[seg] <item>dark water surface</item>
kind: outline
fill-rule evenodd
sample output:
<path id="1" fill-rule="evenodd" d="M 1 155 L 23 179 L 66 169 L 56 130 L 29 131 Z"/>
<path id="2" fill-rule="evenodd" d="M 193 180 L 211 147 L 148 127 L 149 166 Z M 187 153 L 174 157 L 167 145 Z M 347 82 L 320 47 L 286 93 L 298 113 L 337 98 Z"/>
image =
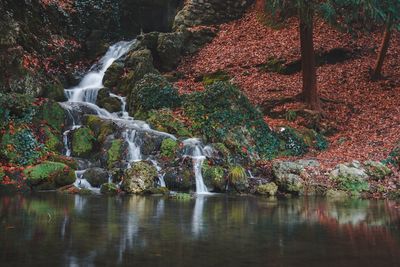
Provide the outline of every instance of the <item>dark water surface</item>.
<path id="1" fill-rule="evenodd" d="M 52 193 L 30 195 L 0 196 L 0 266 L 194 266 L 400 266 L 400 213 L 394 202 L 357 200 L 336 201 L 305 198 L 282 200 L 248 197 L 209 196 L 187 201 L 170 200 L 159 197 L 113 197 L 60 195 Z"/>

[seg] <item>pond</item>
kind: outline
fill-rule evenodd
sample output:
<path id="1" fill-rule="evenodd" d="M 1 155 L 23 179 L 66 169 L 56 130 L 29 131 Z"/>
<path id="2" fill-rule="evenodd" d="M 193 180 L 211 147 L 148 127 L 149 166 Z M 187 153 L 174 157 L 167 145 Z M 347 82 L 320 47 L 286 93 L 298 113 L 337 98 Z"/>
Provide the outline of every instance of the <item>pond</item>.
<path id="1" fill-rule="evenodd" d="M 191 200 L 178 200 L 155 197 L 126 196 L 116 197 L 65 195 L 54 193 L 41 193 L 28 195 L 0 196 L 0 266 L 7 266 L 280 266 L 398 266 L 400 259 L 400 213 L 395 202 L 366 200 L 346 200 L 338 201 L 315 198 L 274 199 L 251 197 L 236 197 L 221 195 L 197 197 Z"/>

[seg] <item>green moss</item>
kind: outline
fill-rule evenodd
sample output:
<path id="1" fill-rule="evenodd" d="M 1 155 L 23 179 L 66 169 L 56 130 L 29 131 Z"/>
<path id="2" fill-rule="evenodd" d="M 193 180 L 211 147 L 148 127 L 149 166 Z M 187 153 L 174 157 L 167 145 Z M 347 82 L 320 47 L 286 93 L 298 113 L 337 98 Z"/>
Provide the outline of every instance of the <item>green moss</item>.
<path id="1" fill-rule="evenodd" d="M 278 190 L 278 186 L 274 183 L 272 182 L 270 183 L 257 186 L 256 190 L 257 194 L 271 196 L 275 196 Z"/>
<path id="2" fill-rule="evenodd" d="M 348 191 L 352 193 L 359 193 L 363 191 L 368 191 L 369 189 L 369 185 L 368 181 L 365 180 L 353 175 L 340 175 L 334 178 L 334 179 L 338 184 L 338 189 Z"/>
<path id="3" fill-rule="evenodd" d="M 64 88 L 60 81 L 56 80 L 55 81 L 47 83 L 43 88 L 43 93 L 42 91 L 41 97 L 43 97 L 51 99 L 55 101 L 62 102 L 66 100 L 66 98 L 64 92 Z"/>
<path id="4" fill-rule="evenodd" d="M 72 153 L 74 156 L 81 157 L 86 157 L 90 155 L 93 150 L 96 139 L 93 133 L 90 129 L 85 127 L 81 127 L 73 132 L 72 137 Z"/>
<path id="5" fill-rule="evenodd" d="M 107 166 L 110 168 L 117 162 L 121 160 L 122 158 L 122 149 L 124 141 L 120 139 L 116 139 L 112 141 L 110 149 L 107 152 Z"/>
<path id="6" fill-rule="evenodd" d="M 53 133 L 51 129 L 49 127 L 45 127 L 41 130 L 44 130 L 42 131 L 45 136 L 45 146 L 51 151 L 58 152 L 56 151 L 61 151 L 63 144 L 62 144 L 60 136 Z"/>
<path id="7" fill-rule="evenodd" d="M 126 170 L 121 187 L 121 189 L 128 193 L 134 194 L 138 194 L 149 193 L 154 187 L 154 180 L 158 176 L 157 169 L 153 166 L 146 162 L 141 161 L 139 162 L 135 162 L 132 167 Z"/>
<path id="8" fill-rule="evenodd" d="M 165 157 L 171 159 L 175 157 L 179 146 L 177 141 L 170 138 L 169 138 L 162 140 L 161 151 L 160 153 L 162 157 Z"/>
<path id="9" fill-rule="evenodd" d="M 210 74 L 205 74 L 202 81 L 205 86 L 211 85 L 212 84 L 216 82 L 225 82 L 230 80 L 230 77 L 226 72 L 222 71 L 218 71 Z"/>
<path id="10" fill-rule="evenodd" d="M 377 180 L 381 180 L 392 173 L 391 169 L 389 168 L 384 164 L 380 162 L 372 161 L 365 161 L 364 164 L 365 170 L 366 168 L 366 173 L 373 179 Z"/>
<path id="11" fill-rule="evenodd" d="M 191 194 L 185 193 L 179 193 L 169 196 L 173 199 L 184 201 L 188 201 L 192 199 L 193 198 Z"/>
<path id="12" fill-rule="evenodd" d="M 45 184 L 48 185 L 45 187 L 49 189 L 54 188 L 67 185 L 74 183 L 75 179 L 75 174 L 73 170 L 69 167 L 63 163 L 51 162 L 44 162 L 29 168 L 25 169 L 24 174 L 25 174 L 27 183 L 32 186 L 37 186 Z"/>

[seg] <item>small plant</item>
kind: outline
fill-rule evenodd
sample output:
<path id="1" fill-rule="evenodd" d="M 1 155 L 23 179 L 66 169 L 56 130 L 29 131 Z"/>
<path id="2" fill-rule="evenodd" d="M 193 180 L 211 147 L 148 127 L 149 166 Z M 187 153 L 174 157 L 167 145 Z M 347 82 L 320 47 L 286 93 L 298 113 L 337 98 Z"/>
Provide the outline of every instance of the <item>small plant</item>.
<path id="1" fill-rule="evenodd" d="M 297 119 L 297 115 L 296 111 L 292 110 L 288 110 L 285 115 L 286 120 L 292 122 L 296 120 Z"/>
<path id="2" fill-rule="evenodd" d="M 234 184 L 241 182 L 246 179 L 247 179 L 246 171 L 242 166 L 238 165 L 234 166 L 232 166 L 229 170 L 228 178 L 231 183 Z"/>
<path id="3" fill-rule="evenodd" d="M 174 158 L 178 149 L 178 142 L 170 138 L 166 138 L 168 139 L 164 139 L 161 146 L 161 156 L 164 157 L 171 159 Z"/>

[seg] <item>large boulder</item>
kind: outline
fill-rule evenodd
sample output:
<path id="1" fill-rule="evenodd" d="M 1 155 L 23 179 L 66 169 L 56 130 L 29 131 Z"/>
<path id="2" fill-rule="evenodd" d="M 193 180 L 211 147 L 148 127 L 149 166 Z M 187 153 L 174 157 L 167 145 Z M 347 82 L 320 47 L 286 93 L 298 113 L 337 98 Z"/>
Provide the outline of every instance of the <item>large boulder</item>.
<path id="1" fill-rule="evenodd" d="M 369 189 L 368 179 L 368 175 L 366 171 L 363 167 L 360 162 L 356 161 L 352 161 L 354 162 L 343 164 L 339 164 L 332 170 L 330 174 L 330 178 L 337 183 L 339 189 L 342 190 L 349 191 L 353 193 L 360 193 Z"/>
<path id="2" fill-rule="evenodd" d="M 392 170 L 386 166 L 386 165 L 381 162 L 368 160 L 368 161 L 363 162 L 364 167 L 366 172 L 371 179 L 377 180 L 381 180 L 383 179 L 392 173 Z"/>
<path id="3" fill-rule="evenodd" d="M 145 162 L 137 162 L 133 163 L 132 167 L 126 170 L 124 175 L 122 184 L 121 189 L 126 192 L 132 194 L 143 194 L 148 192 L 154 187 L 155 181 L 157 178 L 157 170 L 154 166 L 149 164 Z"/>
<path id="4" fill-rule="evenodd" d="M 159 63 L 161 70 L 166 71 L 171 71 L 177 67 L 179 63 L 184 45 L 184 34 L 180 32 L 176 32 L 174 33 L 163 33 L 159 35 L 158 39 L 157 54 L 158 52 Z"/>
<path id="5" fill-rule="evenodd" d="M 67 185 L 74 184 L 76 177 L 73 169 L 63 163 L 53 162 L 44 162 L 29 168 L 25 169 L 24 173 L 28 184 L 36 189 L 45 190 L 58 188 Z"/>
<path id="6" fill-rule="evenodd" d="M 294 162 L 288 161 L 277 161 L 273 163 L 272 169 L 276 184 L 277 184 L 282 191 L 294 193 L 298 194 L 302 194 L 311 193 L 305 185 L 304 179 L 308 176 L 308 168 L 315 168 L 319 167 L 319 163 L 314 160 L 299 160 Z"/>
<path id="7" fill-rule="evenodd" d="M 103 184 L 108 182 L 109 177 L 109 173 L 105 170 L 101 168 L 91 168 L 89 169 L 88 169 L 84 172 L 82 177 L 88 181 L 93 187 L 99 187 Z"/>

